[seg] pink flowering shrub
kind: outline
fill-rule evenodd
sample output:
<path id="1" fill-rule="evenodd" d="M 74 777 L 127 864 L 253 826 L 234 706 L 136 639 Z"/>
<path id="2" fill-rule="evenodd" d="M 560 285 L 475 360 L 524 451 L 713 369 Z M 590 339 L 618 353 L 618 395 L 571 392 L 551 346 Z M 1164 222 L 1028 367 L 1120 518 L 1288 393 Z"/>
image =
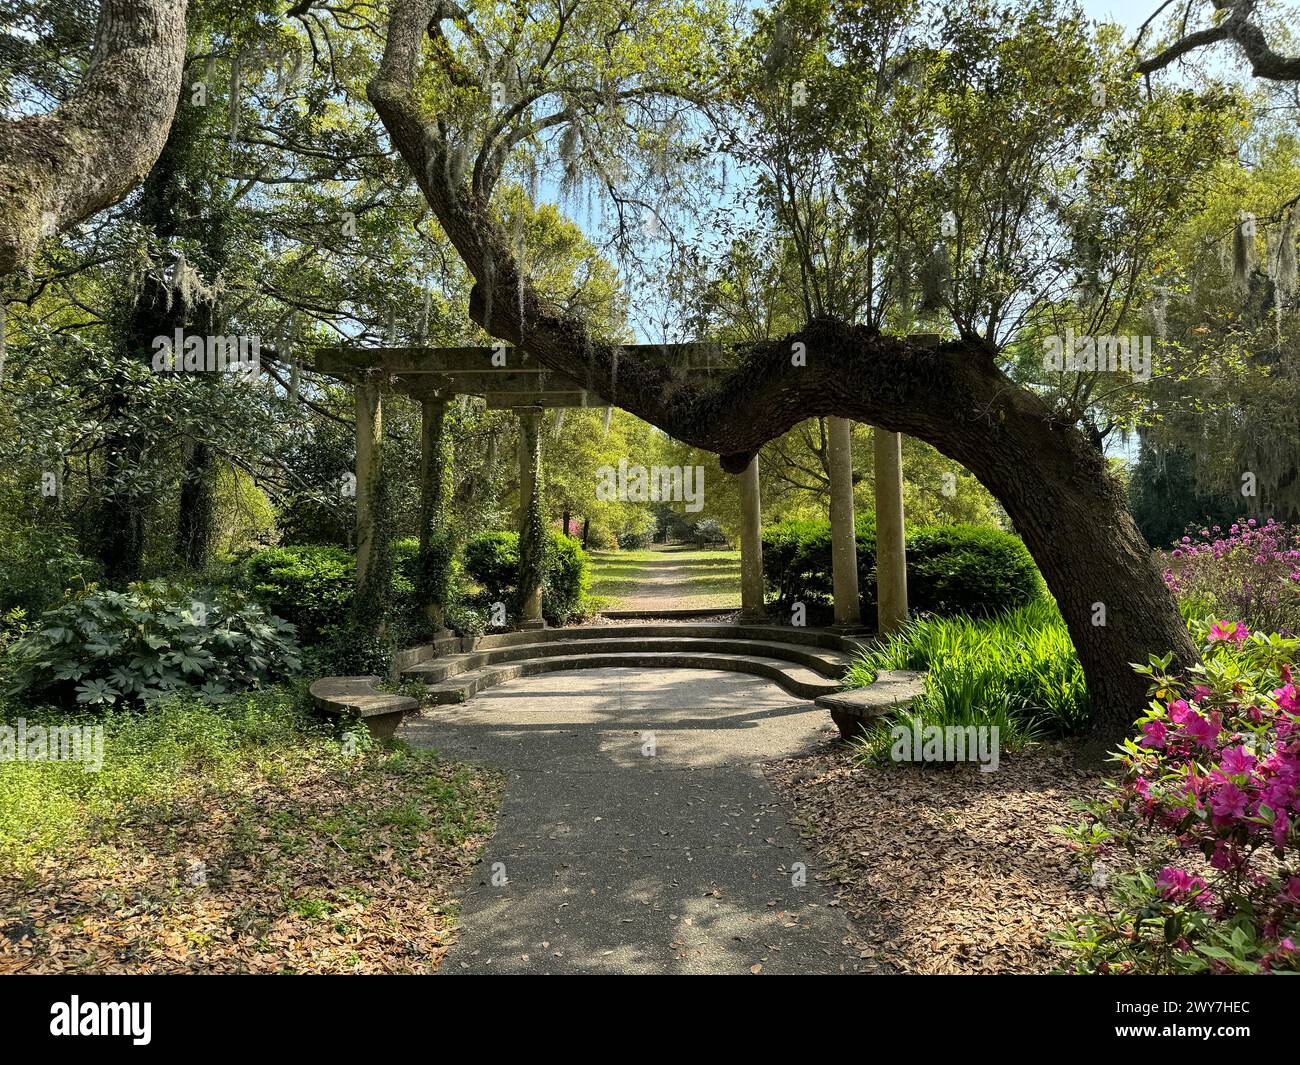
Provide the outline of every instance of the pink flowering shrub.
<path id="1" fill-rule="evenodd" d="M 1064 832 L 1084 855 L 1095 885 L 1106 889 L 1105 910 L 1078 917 L 1060 939 L 1074 956 L 1074 971 L 1087 973 L 1300 972 L 1300 688 L 1292 670 L 1300 640 L 1246 633 L 1244 625 L 1222 622 L 1207 630 L 1203 664 L 1182 677 L 1168 674 L 1169 656 L 1137 669 L 1151 678 L 1152 703 L 1137 723 L 1137 734 L 1114 755 L 1125 772 L 1106 798 L 1084 806 L 1091 817 Z"/>
<path id="2" fill-rule="evenodd" d="M 1197 539 L 1186 535 L 1171 551 L 1162 552 L 1165 581 L 1189 612 L 1239 618 L 1255 629 L 1300 636 L 1300 530 L 1269 520 L 1265 524 L 1243 519 L 1224 533 L 1218 525 L 1202 531 Z"/>

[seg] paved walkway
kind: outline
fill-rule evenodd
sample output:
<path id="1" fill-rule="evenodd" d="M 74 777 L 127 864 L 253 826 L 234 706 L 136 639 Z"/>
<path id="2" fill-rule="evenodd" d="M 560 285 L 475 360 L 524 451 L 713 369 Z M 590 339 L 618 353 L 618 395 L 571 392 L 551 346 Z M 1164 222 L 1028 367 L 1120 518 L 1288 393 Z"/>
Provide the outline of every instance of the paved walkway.
<path id="1" fill-rule="evenodd" d="M 858 954 L 846 943 L 847 922 L 816 878 L 816 866 L 786 822 L 787 812 L 765 781 L 760 763 L 832 737 L 829 716 L 762 679 L 715 671 L 604 669 L 526 677 L 489 690 L 462 706 L 439 707 L 405 723 L 398 736 L 412 743 L 433 745 L 455 757 L 505 768 L 510 776 L 496 833 L 464 898 L 461 938 L 445 958 L 441 973 L 829 973 L 853 971 Z M 798 864 L 806 868 L 806 882 L 796 885 Z"/>

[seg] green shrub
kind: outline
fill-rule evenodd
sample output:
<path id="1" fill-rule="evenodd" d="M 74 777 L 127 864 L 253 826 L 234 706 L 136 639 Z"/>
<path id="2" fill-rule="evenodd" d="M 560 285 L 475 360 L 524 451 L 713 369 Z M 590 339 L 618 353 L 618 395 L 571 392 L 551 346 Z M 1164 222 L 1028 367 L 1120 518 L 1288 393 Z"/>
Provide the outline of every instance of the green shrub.
<path id="1" fill-rule="evenodd" d="M 45 612 L 7 651 L 8 694 L 82 706 L 150 705 L 167 696 L 189 690 L 213 704 L 224 702 L 238 689 L 261 685 L 299 670 L 301 665 L 294 639 L 294 627 L 232 591 L 209 592 L 156 581 L 131 584 L 126 592 L 99 591 Z"/>
<path id="2" fill-rule="evenodd" d="M 326 628 L 346 624 L 351 607 L 355 583 L 356 561 L 352 553 L 340 547 L 321 545 L 271 548 L 250 556 L 245 562 L 246 586 L 251 596 L 273 614 L 293 623 L 298 629 L 305 643 L 320 639 Z"/>
<path id="3" fill-rule="evenodd" d="M 20 607 L 27 615 L 34 615 L 60 602 L 68 592 L 82 591 L 99 577 L 98 565 L 80 554 L 75 537 L 57 528 L 46 529 L 39 527 L 23 527 L 0 537 L 0 614 Z"/>
<path id="4" fill-rule="evenodd" d="M 1087 725 L 1089 706 L 1084 675 L 1057 607 L 1050 600 L 1040 600 L 993 618 L 934 617 L 915 620 L 859 657 L 845 678 L 849 687 L 865 687 L 881 670 L 927 670 L 926 690 L 912 708 L 927 724 L 996 724 L 1003 716 L 1017 721 L 1027 736 L 1041 732 L 1063 736 L 1081 731 Z"/>
<path id="5" fill-rule="evenodd" d="M 1042 583 L 1031 555 L 1018 537 L 995 529 L 971 525 L 917 527 L 907 535 L 909 600 L 916 610 L 945 614 L 962 613 L 987 617 L 1028 603 L 1041 595 Z M 871 598 L 874 606 L 875 578 L 873 535 L 872 544 Z"/>
<path id="6" fill-rule="evenodd" d="M 564 624 L 585 615 L 590 580 L 589 571 L 589 557 L 577 539 L 554 532 L 547 547 L 545 575 L 542 598 L 543 612 L 549 622 Z"/>
<path id="7" fill-rule="evenodd" d="M 589 613 L 589 557 L 578 539 L 549 530 L 546 537 L 542 597 L 543 614 L 547 621 L 556 624 L 565 624 Z M 464 552 L 466 575 L 483 587 L 485 600 L 514 604 L 516 600 L 519 558 L 518 534 L 511 532 L 489 532 L 474 538 L 466 544 Z"/>
<path id="8" fill-rule="evenodd" d="M 465 573 L 483 588 L 486 596 L 491 601 L 512 602 L 518 576 L 519 559 L 518 534 L 511 532 L 487 532 L 475 537 L 466 543 L 464 550 Z"/>
<path id="9" fill-rule="evenodd" d="M 971 525 L 911 527 L 907 535 L 907 569 L 909 604 L 912 612 L 988 616 L 1029 603 L 1041 594 L 1043 586 L 1031 556 L 1018 537 L 995 529 Z M 829 604 L 832 596 L 831 537 L 829 521 L 785 521 L 766 528 L 763 535 L 764 577 L 779 603 Z M 865 514 L 857 520 L 856 531 L 859 588 L 863 618 L 874 618 L 876 606 L 875 526 L 873 517 Z"/>

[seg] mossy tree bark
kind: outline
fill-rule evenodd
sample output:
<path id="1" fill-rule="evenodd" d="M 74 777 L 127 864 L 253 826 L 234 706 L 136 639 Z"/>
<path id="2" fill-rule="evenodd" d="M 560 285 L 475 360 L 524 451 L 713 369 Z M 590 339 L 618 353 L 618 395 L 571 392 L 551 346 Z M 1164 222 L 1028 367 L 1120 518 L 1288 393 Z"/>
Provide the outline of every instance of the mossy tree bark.
<path id="1" fill-rule="evenodd" d="M 187 0 L 101 0 L 94 52 L 84 80 L 75 94 L 52 112 L 0 123 L 0 276 L 14 270 L 29 258 L 41 241 L 121 200 L 146 176 L 163 148 L 177 105 L 185 53 Z"/>

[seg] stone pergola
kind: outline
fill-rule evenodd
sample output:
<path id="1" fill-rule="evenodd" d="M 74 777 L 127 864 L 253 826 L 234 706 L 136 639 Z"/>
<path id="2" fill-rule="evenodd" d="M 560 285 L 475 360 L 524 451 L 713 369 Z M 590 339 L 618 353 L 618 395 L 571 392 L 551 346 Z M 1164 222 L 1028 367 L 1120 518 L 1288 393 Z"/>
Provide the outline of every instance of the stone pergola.
<path id="1" fill-rule="evenodd" d="M 356 498 L 357 590 L 362 591 L 372 570 L 377 536 L 376 495 L 382 472 L 383 396 L 398 393 L 418 402 L 421 408 L 420 551 L 422 569 L 448 501 L 449 442 L 444 428 L 448 403 L 461 394 L 483 397 L 488 408 L 513 411 L 519 422 L 519 445 L 521 600 L 524 627 L 543 627 L 540 583 L 528 576 L 537 572 L 525 562 L 540 553 L 543 524 L 540 478 L 542 409 L 553 408 L 606 408 L 611 405 L 591 388 L 541 364 L 521 350 L 501 344 L 491 347 L 318 347 L 312 352 L 306 368 L 353 385 L 356 405 Z M 878 602 L 880 632 L 890 632 L 907 618 L 907 600 L 903 524 L 900 434 L 875 429 Z M 834 613 L 835 626 L 851 630 L 861 625 L 854 518 L 850 420 L 828 417 Z M 741 621 L 765 619 L 761 539 L 761 503 L 757 455 L 738 477 L 741 501 Z M 626 349 L 640 359 L 663 359 L 686 380 L 706 380 L 728 368 L 718 345 L 631 345 Z M 431 601 L 425 606 L 434 628 L 443 628 L 445 603 Z"/>

